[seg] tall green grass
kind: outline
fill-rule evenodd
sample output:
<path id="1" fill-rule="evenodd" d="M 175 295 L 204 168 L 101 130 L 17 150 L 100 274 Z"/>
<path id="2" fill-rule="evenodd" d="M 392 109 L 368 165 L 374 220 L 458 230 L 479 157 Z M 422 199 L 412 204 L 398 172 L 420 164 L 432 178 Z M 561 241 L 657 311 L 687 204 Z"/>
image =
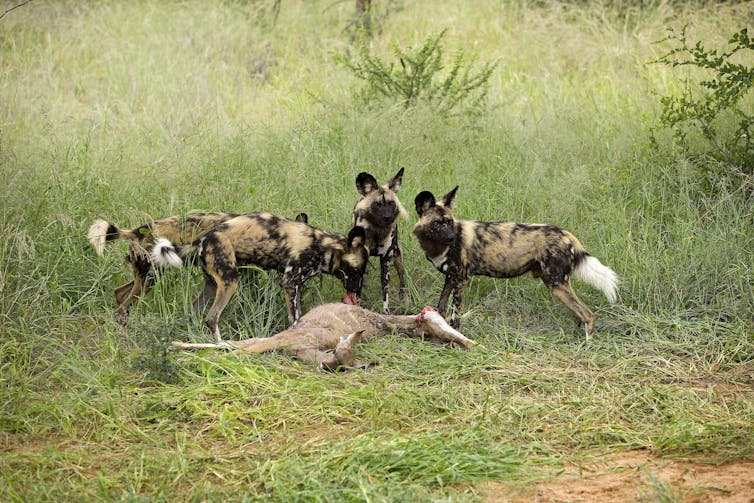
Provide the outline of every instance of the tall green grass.
<path id="1" fill-rule="evenodd" d="M 267 2 L 34 2 L 0 19 L 0 338 L 0 500 L 300 500 L 335 501 L 476 500 L 484 479 L 523 485 L 557 471 L 564 461 L 613 450 L 646 449 L 659 455 L 696 455 L 715 462 L 752 456 L 752 378 L 754 290 L 751 196 L 704 177 L 702 168 L 684 159 L 667 140 L 652 148 L 648 133 L 659 112 L 658 95 L 675 88 L 685 76 L 649 62 L 661 52 L 665 27 L 689 25 L 698 39 L 723 42 L 730 27 L 743 21 L 750 4 L 712 5 L 553 2 L 410 2 L 384 20 L 382 32 L 371 41 L 373 51 L 389 57 L 391 44 L 415 46 L 444 29 L 448 53 L 459 47 L 500 63 L 491 80 L 488 112 L 480 117 L 439 117 L 430 107 L 361 109 L 352 100 L 359 84 L 334 57 L 352 50 L 345 28 L 353 12 L 351 3 L 284 2 L 274 23 Z M 463 331 L 481 344 L 471 352 L 392 337 L 362 345 L 359 357 L 380 363 L 373 371 L 331 375 L 281 356 L 164 352 L 164 340 L 209 338 L 189 306 L 201 287 L 198 270 L 165 271 L 153 291 L 135 305 L 127 328 L 115 322 L 112 289 L 130 279 L 121 242 L 97 258 L 84 237 L 96 217 L 129 228 L 152 218 L 196 210 L 306 212 L 316 227 L 346 232 L 355 198 L 354 176 L 365 169 L 384 182 L 402 165 L 407 171 L 399 196 L 412 215 L 399 231 L 415 309 L 436 302 L 443 280 L 425 259 L 411 233 L 413 198 L 422 189 L 441 195 L 459 184 L 457 218 L 548 222 L 567 228 L 621 277 L 620 303 L 611 307 L 598 292 L 576 283 L 576 291 L 598 315 L 595 340 L 588 345 L 566 309 L 532 278 L 472 280 Z M 221 320 L 225 335 L 236 338 L 270 335 L 285 326 L 284 306 L 274 273 L 251 270 Z M 339 299 L 341 286 L 330 277 L 308 283 L 304 308 Z M 364 305 L 379 310 L 378 272 L 373 263 L 366 281 Z"/>

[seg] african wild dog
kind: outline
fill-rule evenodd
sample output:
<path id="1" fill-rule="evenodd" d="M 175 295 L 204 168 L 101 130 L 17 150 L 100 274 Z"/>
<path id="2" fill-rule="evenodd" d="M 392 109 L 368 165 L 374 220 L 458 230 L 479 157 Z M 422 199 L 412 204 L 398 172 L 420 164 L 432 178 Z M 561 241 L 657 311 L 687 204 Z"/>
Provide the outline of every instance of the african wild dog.
<path id="1" fill-rule="evenodd" d="M 455 220 L 451 211 L 455 201 L 457 186 L 439 201 L 428 191 L 422 192 L 415 197 L 416 210 L 420 218 L 413 230 L 429 261 L 447 277 L 438 303 L 438 310 L 444 315 L 449 295 L 453 294 L 456 311 L 460 312 L 470 276 L 478 275 L 500 278 L 512 278 L 531 271 L 535 278 L 540 278 L 555 296 L 577 315 L 584 325 L 587 340 L 591 338 L 595 316 L 579 300 L 570 284 L 571 275 L 592 285 L 603 292 L 611 303 L 615 301 L 618 278 L 614 271 L 586 252 L 583 246 L 571 233 L 552 225 Z M 450 323 L 457 327 L 459 322 L 454 318 Z"/>
<path id="2" fill-rule="evenodd" d="M 357 202 L 353 211 L 352 225 L 364 228 L 366 232 L 366 244 L 371 256 L 378 256 L 380 260 L 380 273 L 383 308 L 383 312 L 388 312 L 390 266 L 394 263 L 399 282 L 399 295 L 408 309 L 409 299 L 400 249 L 398 243 L 397 217 L 407 218 L 407 214 L 396 194 L 401 185 L 404 170 L 402 167 L 386 185 L 380 186 L 375 178 L 371 174 L 364 172 L 359 173 L 356 178 L 356 186 L 361 197 Z M 360 291 L 356 293 L 360 296 Z"/>
<path id="3" fill-rule="evenodd" d="M 123 230 L 104 220 L 96 220 L 89 229 L 87 237 L 98 255 L 102 255 L 106 244 L 121 238 L 130 239 L 128 254 L 126 258 L 133 270 L 134 280 L 119 287 L 114 290 L 117 304 L 116 315 L 121 321 L 125 321 L 131 306 L 142 293 L 148 293 L 154 282 L 154 273 L 152 259 L 152 251 L 156 238 L 162 237 L 176 244 L 188 244 L 202 236 L 215 226 L 240 215 L 229 213 L 190 213 L 185 215 L 171 216 L 146 223 L 131 230 Z M 302 212 L 296 217 L 297 221 L 308 223 L 308 215 Z"/>
<path id="4" fill-rule="evenodd" d="M 214 297 L 214 301 L 206 317 L 206 323 L 219 343 L 221 339 L 217 320 L 238 286 L 239 265 L 256 265 L 262 268 L 276 270 L 282 273 L 282 284 L 290 324 L 294 324 L 301 317 L 301 292 L 305 282 L 310 278 L 321 273 L 331 274 L 341 280 L 347 292 L 344 301 L 355 303 L 354 294 L 360 290 L 368 259 L 364 230 L 355 226 L 347 236 L 318 230 L 304 223 L 267 213 L 249 213 L 224 222 L 191 244 L 184 246 L 176 245 L 165 239 L 158 240 L 153 250 L 153 259 L 158 265 L 177 267 L 182 266 L 182 258 L 197 250 L 202 265 L 205 282 L 204 290 L 194 304 L 195 310 Z"/>
<path id="5" fill-rule="evenodd" d="M 279 333 L 269 337 L 214 343 L 188 343 L 173 341 L 173 346 L 183 349 L 230 348 L 252 353 L 259 353 L 276 350 L 282 350 L 300 360 L 317 364 L 324 369 L 333 370 L 352 367 L 365 368 L 369 365 L 356 360 L 353 351 L 355 345 L 362 340 L 399 333 L 414 337 L 427 337 L 455 343 L 467 348 L 473 347 L 475 343 L 448 325 L 444 319 L 432 307 L 425 307 L 419 315 L 415 316 L 382 314 L 369 311 L 358 306 L 340 303 L 317 306 L 305 314 L 297 324 Z"/>
<path id="6" fill-rule="evenodd" d="M 154 282 L 154 274 L 151 253 L 156 239 L 162 237 L 176 243 L 184 244 L 191 243 L 217 225 L 237 216 L 237 214 L 219 213 L 193 213 L 185 215 L 179 215 L 151 221 L 131 230 L 122 230 L 113 224 L 103 220 L 97 220 L 89 229 L 87 236 L 98 255 L 102 255 L 106 244 L 121 238 L 126 238 L 130 240 L 127 259 L 133 270 L 134 280 L 115 289 L 117 308 L 116 313 L 120 320 L 124 322 L 131 306 L 142 293 L 148 293 Z"/>

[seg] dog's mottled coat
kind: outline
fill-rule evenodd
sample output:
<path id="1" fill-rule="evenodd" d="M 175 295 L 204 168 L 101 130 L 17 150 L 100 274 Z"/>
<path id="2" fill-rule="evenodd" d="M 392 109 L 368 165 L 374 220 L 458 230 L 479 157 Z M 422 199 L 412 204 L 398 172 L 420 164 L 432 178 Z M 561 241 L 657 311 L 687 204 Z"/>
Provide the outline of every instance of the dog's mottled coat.
<path id="1" fill-rule="evenodd" d="M 371 256 L 377 256 L 380 260 L 380 276 L 383 307 L 383 312 L 389 312 L 389 295 L 388 288 L 390 277 L 390 268 L 394 263 L 399 283 L 399 296 L 408 308 L 409 299 L 401 253 L 398 243 L 398 235 L 397 222 L 398 218 L 407 218 L 407 213 L 396 194 L 402 183 L 404 168 L 402 168 L 384 185 L 380 186 L 374 176 L 366 172 L 359 173 L 356 178 L 356 187 L 361 197 L 354 206 L 352 225 L 364 228 L 366 233 L 366 244 Z M 356 294 L 361 295 L 360 291 Z"/>
<path id="2" fill-rule="evenodd" d="M 220 338 L 218 319 L 238 285 L 239 265 L 253 265 L 280 272 L 289 320 L 293 325 L 301 315 L 301 292 L 306 280 L 321 273 L 331 274 L 341 280 L 347 292 L 355 292 L 360 290 L 368 259 L 368 251 L 364 243 L 364 229 L 354 226 L 348 236 L 322 231 L 305 223 L 263 212 L 242 215 L 224 222 L 190 245 L 180 246 L 160 239 L 152 250 L 155 263 L 165 266 L 181 266 L 183 257 L 198 251 L 205 279 L 204 290 L 195 303 L 195 308 L 214 298 L 213 303 L 206 317 L 206 323 L 219 342 Z"/>
<path id="3" fill-rule="evenodd" d="M 151 221 L 130 230 L 119 229 L 116 225 L 104 220 L 96 220 L 89 229 L 87 237 L 98 255 L 102 255 L 107 244 L 119 239 L 130 239 L 127 260 L 132 267 L 134 280 L 115 289 L 115 295 L 117 304 L 116 313 L 120 320 L 125 320 L 131 306 L 139 296 L 148 292 L 154 281 L 154 274 L 152 258 L 152 252 L 156 239 L 163 238 L 177 244 L 189 244 L 217 225 L 239 215 L 229 213 L 188 213 L 190 214 L 173 216 Z"/>
<path id="4" fill-rule="evenodd" d="M 578 316 L 584 326 L 587 339 L 592 335 L 595 316 L 577 297 L 571 286 L 571 275 L 589 283 L 603 292 L 612 303 L 616 297 L 617 276 L 613 271 L 587 252 L 579 241 L 570 232 L 551 225 L 508 222 L 485 222 L 454 219 L 451 209 L 455 203 L 456 187 L 438 202 L 431 192 L 425 191 L 416 196 L 415 207 L 420 219 L 412 229 L 427 257 L 446 278 L 438 303 L 438 310 L 445 314 L 448 298 L 452 293 L 456 311 L 461 311 L 464 296 L 471 276 L 480 275 L 498 278 L 512 278 L 530 271 L 535 278 L 540 278 L 553 294 Z M 457 327 L 458 321 L 454 318 L 450 322 Z"/>

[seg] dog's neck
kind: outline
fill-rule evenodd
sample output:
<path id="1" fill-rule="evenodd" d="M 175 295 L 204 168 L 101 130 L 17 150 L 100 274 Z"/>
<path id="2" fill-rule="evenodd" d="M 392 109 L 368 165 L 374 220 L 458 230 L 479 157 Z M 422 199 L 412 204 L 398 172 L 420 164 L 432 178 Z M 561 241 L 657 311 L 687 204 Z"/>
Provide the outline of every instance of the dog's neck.
<path id="1" fill-rule="evenodd" d="M 445 261 L 448 252 L 453 243 L 445 244 L 436 241 L 421 235 L 417 235 L 420 245 L 426 256 L 438 269 Z"/>
<path id="2" fill-rule="evenodd" d="M 340 255 L 332 250 L 328 249 L 323 252 L 322 258 L 319 265 L 319 269 L 322 273 L 329 274 L 334 274 L 335 270 L 340 267 Z"/>
<path id="3" fill-rule="evenodd" d="M 427 259 L 439 270 L 442 272 L 446 272 L 443 268 L 447 261 L 447 255 L 450 248 L 448 245 L 441 253 L 431 256 L 428 252 L 426 255 Z"/>

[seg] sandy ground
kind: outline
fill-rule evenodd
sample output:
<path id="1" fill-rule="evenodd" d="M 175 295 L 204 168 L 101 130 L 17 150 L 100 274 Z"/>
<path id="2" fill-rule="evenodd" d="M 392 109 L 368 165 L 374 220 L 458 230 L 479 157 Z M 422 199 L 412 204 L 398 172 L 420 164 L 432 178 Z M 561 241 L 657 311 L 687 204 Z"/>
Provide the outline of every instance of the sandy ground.
<path id="1" fill-rule="evenodd" d="M 754 503 L 754 461 L 739 461 L 716 465 L 687 460 L 661 459 L 642 451 L 632 451 L 600 459 L 586 465 L 568 466 L 556 477 L 523 489 L 492 482 L 485 484 L 482 491 L 483 501 L 491 503 L 548 503 L 585 502 L 678 501 L 698 503 L 718 502 L 733 503 Z"/>

